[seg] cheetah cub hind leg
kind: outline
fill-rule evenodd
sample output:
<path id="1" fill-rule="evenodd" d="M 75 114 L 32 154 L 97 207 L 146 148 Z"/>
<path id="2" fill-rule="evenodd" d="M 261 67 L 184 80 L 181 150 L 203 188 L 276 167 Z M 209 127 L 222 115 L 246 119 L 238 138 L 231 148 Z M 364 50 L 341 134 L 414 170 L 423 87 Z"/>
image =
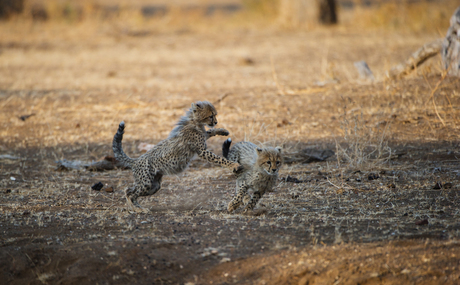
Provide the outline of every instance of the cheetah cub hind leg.
<path id="1" fill-rule="evenodd" d="M 138 185 L 128 189 L 126 192 L 126 197 L 130 210 L 136 212 L 140 212 L 147 213 L 151 211 L 143 207 L 138 203 L 137 198 L 141 196 L 150 196 L 158 192 L 161 188 L 161 183 L 163 175 L 163 171 L 158 170 L 150 174 L 150 184 L 147 184 L 140 188 Z"/>
<path id="2" fill-rule="evenodd" d="M 138 199 L 134 199 L 131 197 L 135 190 L 135 187 L 130 187 L 126 189 L 125 195 L 127 202 L 128 208 L 128 212 L 133 213 L 148 213 L 151 211 L 150 210 L 141 206 L 137 200 Z"/>
<path id="3" fill-rule="evenodd" d="M 248 201 L 248 202 L 244 204 L 246 204 L 244 210 L 242 211 L 246 213 L 249 211 L 253 210 L 256 205 L 263 195 L 259 192 L 257 191 L 255 192 L 254 192 L 252 196 Z"/>
<path id="4" fill-rule="evenodd" d="M 228 204 L 227 209 L 228 212 L 231 213 L 237 209 L 242 203 L 241 199 L 240 201 L 238 201 L 235 196 L 235 198 Z"/>

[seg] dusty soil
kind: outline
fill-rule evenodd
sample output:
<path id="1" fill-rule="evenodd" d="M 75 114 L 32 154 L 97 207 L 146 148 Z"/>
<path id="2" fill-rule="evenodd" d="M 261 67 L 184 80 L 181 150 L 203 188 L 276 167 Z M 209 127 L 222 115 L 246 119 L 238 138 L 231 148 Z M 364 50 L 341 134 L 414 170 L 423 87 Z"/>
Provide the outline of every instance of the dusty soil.
<path id="1" fill-rule="evenodd" d="M 359 33 L 338 29 L 304 32 L 233 30 L 220 33 L 196 33 L 192 32 L 131 34 L 112 26 L 70 28 L 31 23 L 27 28 L 1 23 L 4 36 L 0 40 L 0 247 L 0 279 L 12 284 L 313 284 L 454 284 L 460 283 L 459 140 L 460 81 L 442 76 L 438 57 L 430 60 L 410 76 L 394 81 L 385 80 L 385 72 L 420 46 L 437 37 L 402 34 Z M 92 162 L 111 154 L 111 140 L 121 119 L 127 123 L 124 145 L 128 155 L 140 156 L 139 142 L 155 144 L 165 137 L 190 104 L 198 99 L 215 103 L 218 113 L 219 126 L 229 129 L 233 141 L 248 140 L 261 144 L 283 146 L 286 153 L 294 153 L 303 149 L 332 150 L 337 154 L 322 162 L 285 164 L 280 173 L 279 185 L 264 197 L 253 213 L 226 213 L 226 205 L 234 194 L 235 179 L 229 171 L 196 159 L 182 175 L 165 177 L 162 189 L 156 196 L 141 199 L 141 204 L 152 211 L 148 214 L 133 214 L 126 211 L 123 192 L 132 182 L 131 171 L 120 169 L 100 172 L 58 169 L 56 160 Z M 352 63 L 364 59 L 375 73 L 375 82 L 360 81 Z M 208 147 L 218 155 L 224 138 L 211 138 Z M 90 188 L 98 181 L 105 185 L 99 192 Z"/>

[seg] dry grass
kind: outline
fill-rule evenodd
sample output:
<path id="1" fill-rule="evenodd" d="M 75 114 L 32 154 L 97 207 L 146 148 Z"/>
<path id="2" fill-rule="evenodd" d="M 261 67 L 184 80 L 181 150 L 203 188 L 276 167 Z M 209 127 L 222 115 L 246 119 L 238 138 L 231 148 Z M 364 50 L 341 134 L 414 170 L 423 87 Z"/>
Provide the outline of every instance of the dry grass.
<path id="1" fill-rule="evenodd" d="M 358 169 L 362 168 L 371 169 L 388 162 L 392 157 L 392 153 L 391 149 L 388 145 L 388 132 L 391 122 L 385 121 L 379 122 L 374 126 L 370 126 L 366 124 L 363 118 L 363 114 L 351 115 L 354 110 L 348 111 L 345 107 L 342 119 L 341 129 L 343 133 L 344 146 L 337 142 L 336 145 L 338 164 L 345 163 L 347 167 Z"/>

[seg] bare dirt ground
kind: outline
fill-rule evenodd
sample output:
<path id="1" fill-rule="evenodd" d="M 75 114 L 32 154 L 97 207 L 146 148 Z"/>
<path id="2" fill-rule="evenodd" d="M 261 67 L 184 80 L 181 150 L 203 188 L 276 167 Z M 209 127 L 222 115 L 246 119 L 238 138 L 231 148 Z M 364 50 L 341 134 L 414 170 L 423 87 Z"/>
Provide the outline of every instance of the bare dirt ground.
<path id="1" fill-rule="evenodd" d="M 310 31 L 257 31 L 249 29 L 201 33 L 180 30 L 174 33 L 139 33 L 109 25 L 69 27 L 30 23 L 20 26 L 2 22 L 0 44 L 0 279 L 9 284 L 384 284 L 460 284 L 459 144 L 460 84 L 458 79 L 443 77 L 438 57 L 430 60 L 412 75 L 396 81 L 385 80 L 385 72 L 423 44 L 438 37 L 395 33 L 353 32 L 338 28 Z M 182 175 L 165 177 L 162 190 L 153 197 L 141 199 L 141 204 L 152 211 L 148 214 L 131 214 L 126 211 L 123 191 L 133 182 L 130 170 L 93 171 L 57 169 L 56 161 L 64 159 L 91 162 L 111 154 L 111 140 L 121 119 L 127 123 L 124 148 L 132 156 L 139 156 L 138 143 L 156 143 L 165 138 L 181 115 L 196 99 L 214 102 L 218 112 L 219 126 L 229 129 L 233 141 L 247 140 L 272 146 L 281 145 L 287 154 L 305 149 L 332 150 L 337 154 L 322 162 L 284 164 L 277 188 L 262 199 L 253 214 L 227 213 L 226 206 L 234 194 L 235 179 L 229 171 L 196 159 Z M 375 82 L 361 82 L 352 64 L 364 59 L 375 73 Z M 219 155 L 223 136 L 209 139 L 209 148 Z M 98 181 L 106 185 L 100 192 L 90 189 Z"/>

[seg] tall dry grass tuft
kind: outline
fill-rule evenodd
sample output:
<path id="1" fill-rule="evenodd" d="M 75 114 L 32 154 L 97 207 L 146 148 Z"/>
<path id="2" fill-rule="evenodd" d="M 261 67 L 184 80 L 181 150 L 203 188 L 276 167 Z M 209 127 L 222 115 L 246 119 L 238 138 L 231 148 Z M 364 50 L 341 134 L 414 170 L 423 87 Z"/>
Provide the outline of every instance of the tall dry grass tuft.
<path id="1" fill-rule="evenodd" d="M 390 125 L 389 121 L 372 126 L 367 125 L 363 118 L 363 114 L 353 115 L 350 119 L 345 110 L 340 128 L 343 132 L 344 143 L 340 143 L 336 141 L 336 153 L 339 166 L 342 166 L 346 168 L 357 169 L 364 168 L 369 169 L 385 163 L 389 161 L 393 152 L 388 145 L 388 130 Z"/>

